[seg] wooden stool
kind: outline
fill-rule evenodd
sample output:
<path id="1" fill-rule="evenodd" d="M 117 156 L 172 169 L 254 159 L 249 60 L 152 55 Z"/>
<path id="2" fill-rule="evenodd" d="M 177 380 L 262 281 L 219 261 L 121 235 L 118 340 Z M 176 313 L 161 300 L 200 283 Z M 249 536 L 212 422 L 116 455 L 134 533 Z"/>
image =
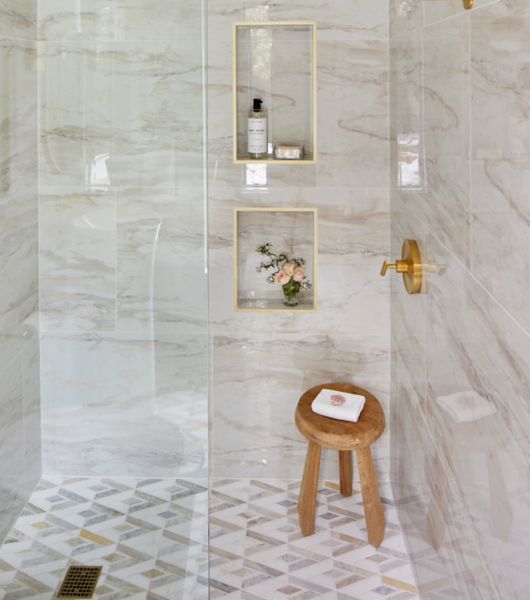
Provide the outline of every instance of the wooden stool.
<path id="1" fill-rule="evenodd" d="M 322 448 L 338 450 L 340 470 L 340 490 L 343 495 L 351 496 L 353 475 L 352 450 L 356 450 L 369 543 L 376 547 L 380 546 L 384 536 L 385 520 L 377 483 L 370 447 L 382 434 L 385 428 L 385 417 L 380 404 L 374 396 L 365 390 L 348 384 L 324 384 L 306 391 L 300 399 L 296 411 L 296 425 L 303 436 L 308 439 L 309 443 L 298 504 L 299 521 L 304 536 L 314 534 L 320 460 Z M 357 423 L 336 420 L 315 414 L 311 409 L 311 404 L 323 388 L 366 396 L 366 403 Z"/>

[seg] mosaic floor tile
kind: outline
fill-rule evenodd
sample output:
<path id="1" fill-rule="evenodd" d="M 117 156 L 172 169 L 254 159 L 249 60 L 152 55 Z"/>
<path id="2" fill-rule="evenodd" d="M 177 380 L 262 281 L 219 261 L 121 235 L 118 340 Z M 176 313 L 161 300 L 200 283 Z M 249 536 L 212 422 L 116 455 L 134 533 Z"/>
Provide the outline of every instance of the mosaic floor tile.
<path id="1" fill-rule="evenodd" d="M 383 494 L 387 525 L 385 539 L 379 550 L 368 544 L 361 497 L 358 490 L 349 498 L 342 497 L 334 483 L 326 484 L 319 493 L 315 534 L 306 538 L 300 534 L 297 514 L 298 482 L 259 480 L 218 480 L 212 485 L 208 504 L 208 491 L 202 482 L 193 480 L 84 478 L 59 479 L 51 477 L 41 481 L 0 550 L 0 600 L 31 599 L 52 600 L 70 563 L 102 565 L 103 571 L 95 596 L 98 600 L 205 600 L 209 597 L 213 600 L 416 600 L 418 596 L 390 493 Z M 210 520 L 210 560 L 208 564 L 208 513 Z"/>
<path id="2" fill-rule="evenodd" d="M 338 491 L 336 483 L 327 484 L 319 491 L 315 535 L 303 537 L 298 526 L 297 505 L 299 482 L 240 480 L 223 480 L 214 482 L 210 503 L 210 567 L 211 583 L 210 598 L 257 600 L 381 600 L 388 598 L 395 600 L 416 600 L 418 596 L 392 499 L 388 491 L 383 496 L 387 525 L 385 540 L 378 550 L 368 544 L 361 495 L 357 489 L 352 497 L 345 498 Z"/>
<path id="3" fill-rule="evenodd" d="M 103 571 L 94 597 L 103 600 L 174 600 L 182 598 L 208 599 L 208 552 L 207 547 L 208 525 L 208 489 L 198 481 L 157 479 L 70 478 L 66 479 L 47 478 L 38 485 L 21 515 L 0 549 L 0 600 L 26 599 L 53 600 L 69 564 L 103 565 Z"/>

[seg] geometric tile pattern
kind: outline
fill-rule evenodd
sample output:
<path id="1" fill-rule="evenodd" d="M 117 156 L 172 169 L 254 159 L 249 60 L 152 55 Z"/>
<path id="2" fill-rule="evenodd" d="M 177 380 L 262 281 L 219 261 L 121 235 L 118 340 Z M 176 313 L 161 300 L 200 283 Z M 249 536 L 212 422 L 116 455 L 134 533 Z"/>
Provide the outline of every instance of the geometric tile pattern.
<path id="1" fill-rule="evenodd" d="M 258 600 L 353 600 L 411 600 L 419 597 L 389 490 L 381 489 L 387 522 L 384 542 L 377 550 L 368 543 L 361 494 L 357 489 L 352 497 L 342 497 L 336 483 L 326 483 L 319 491 L 315 534 L 307 537 L 301 536 L 296 509 L 300 482 L 264 480 L 227 480 L 215 482 L 210 495 L 210 598 Z"/>
<path id="2" fill-rule="evenodd" d="M 9 600 L 33 598 L 43 600 L 53 599 L 70 564 L 103 566 L 94 599 L 175 600 L 182 598 L 208 599 L 208 491 L 203 482 L 171 479 L 120 479 L 79 477 L 66 479 L 47 478 L 40 482 L 0 550 L 0 599 Z"/>
<path id="3" fill-rule="evenodd" d="M 103 570 L 94 598 L 109 600 L 199 600 L 204 599 L 243 600 L 412 600 L 418 597 L 392 500 L 388 491 L 381 490 L 387 523 L 384 542 L 378 550 L 368 544 L 361 495 L 357 489 L 350 498 L 342 497 L 335 483 L 326 483 L 319 491 L 315 534 L 304 538 L 299 531 L 296 507 L 300 482 L 269 480 L 216 480 L 210 492 L 209 522 L 210 536 L 208 549 L 208 491 L 204 481 L 164 479 L 58 478 L 48 477 L 40 482 L 0 550 L 0 600 L 53 600 L 70 564 L 102 566 Z"/>

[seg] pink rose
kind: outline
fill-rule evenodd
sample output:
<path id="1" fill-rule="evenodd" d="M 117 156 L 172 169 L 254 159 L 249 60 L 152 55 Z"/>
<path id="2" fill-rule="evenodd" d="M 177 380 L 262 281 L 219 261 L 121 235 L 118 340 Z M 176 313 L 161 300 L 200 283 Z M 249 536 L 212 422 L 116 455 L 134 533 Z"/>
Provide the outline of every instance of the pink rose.
<path id="1" fill-rule="evenodd" d="M 289 262 L 285 264 L 283 268 L 283 271 L 291 277 L 297 265 L 293 262 Z"/>
<path id="2" fill-rule="evenodd" d="M 305 271 L 304 268 L 299 266 L 295 268 L 293 274 L 293 278 L 296 282 L 300 282 L 304 279 L 305 275 Z"/>
<path id="3" fill-rule="evenodd" d="M 331 404 L 334 406 L 339 406 L 344 405 L 346 401 L 345 397 L 339 394 L 335 394 L 331 396 Z"/>
<path id="4" fill-rule="evenodd" d="M 286 272 L 282 270 L 282 271 L 278 272 L 275 277 L 275 283 L 282 285 L 286 284 L 290 281 L 291 277 Z"/>

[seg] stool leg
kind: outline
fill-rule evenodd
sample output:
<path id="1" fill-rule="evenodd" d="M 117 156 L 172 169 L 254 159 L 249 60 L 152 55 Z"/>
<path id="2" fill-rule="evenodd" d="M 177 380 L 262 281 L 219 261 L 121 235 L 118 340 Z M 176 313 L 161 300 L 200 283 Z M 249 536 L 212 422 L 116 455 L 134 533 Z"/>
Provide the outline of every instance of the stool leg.
<path id="1" fill-rule="evenodd" d="M 385 519 L 380 497 L 375 469 L 373 463 L 370 448 L 366 447 L 357 450 L 357 457 L 361 486 L 369 543 L 378 548 L 384 539 Z"/>
<path id="2" fill-rule="evenodd" d="M 312 442 L 309 442 L 304 471 L 298 503 L 299 520 L 301 529 L 304 536 L 313 535 L 315 528 L 315 521 L 319 470 L 320 464 L 321 450 L 320 446 Z"/>
<path id="3" fill-rule="evenodd" d="M 339 451 L 340 486 L 341 493 L 345 496 L 351 496 L 353 492 L 352 482 L 353 478 L 352 451 Z"/>

